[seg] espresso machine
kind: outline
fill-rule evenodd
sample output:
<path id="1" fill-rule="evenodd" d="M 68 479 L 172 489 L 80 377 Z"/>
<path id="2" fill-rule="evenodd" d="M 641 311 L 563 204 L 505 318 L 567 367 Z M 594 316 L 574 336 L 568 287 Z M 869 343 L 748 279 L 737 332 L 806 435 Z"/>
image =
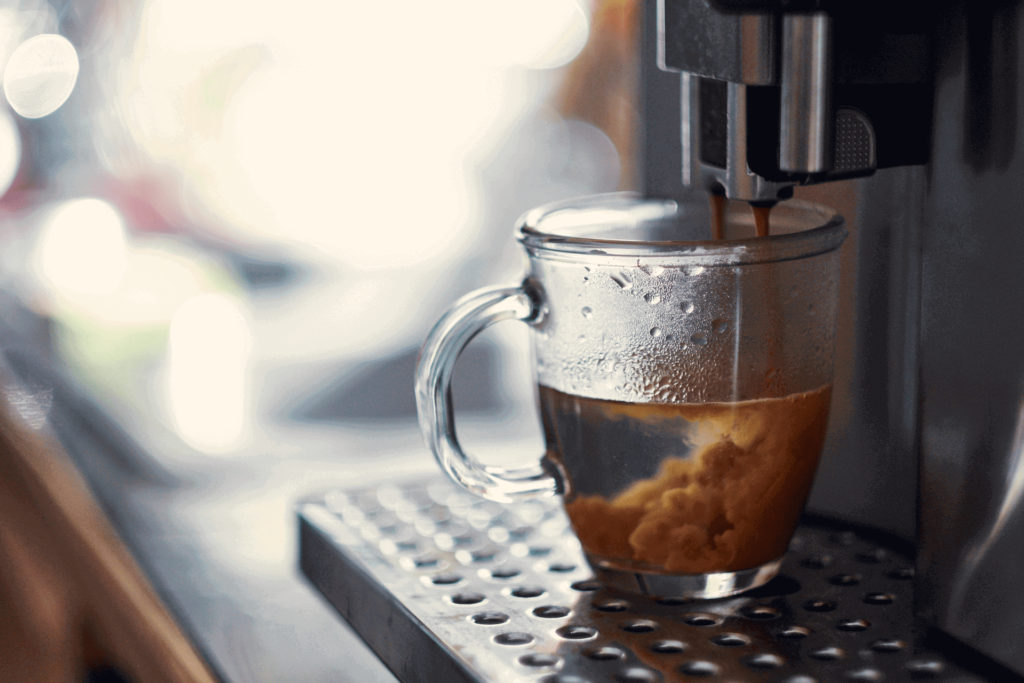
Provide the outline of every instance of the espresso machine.
<path id="1" fill-rule="evenodd" d="M 658 681 L 703 678 L 755 680 L 1011 680 L 1024 674 L 1024 587 L 1024 344 L 1024 281 L 1021 277 L 1024 142 L 1018 140 L 1018 98 L 1024 87 L 1019 41 L 1024 29 L 1016 2 L 945 0 L 933 4 L 797 0 L 652 0 L 641 3 L 637 186 L 646 197 L 707 203 L 709 193 L 761 206 L 794 197 L 829 205 L 845 216 L 851 234 L 845 245 L 829 436 L 807 510 L 821 527 L 801 527 L 781 579 L 736 599 L 706 604 L 612 594 L 589 574 L 555 504 L 513 510 L 456 496 L 438 482 L 311 496 L 298 504 L 302 571 L 402 680 Z M 453 523 L 461 532 L 443 531 L 424 549 L 422 538 Z M 939 653 L 957 656 L 958 665 L 939 662 Z"/>
<path id="2" fill-rule="evenodd" d="M 830 437 L 808 509 L 876 527 L 917 542 L 916 611 L 928 624 L 1023 674 L 1024 590 L 1024 411 L 1024 281 L 1020 277 L 1024 239 L 1019 229 L 1024 152 L 1019 136 L 1018 99 L 1023 90 L 1021 5 L 1009 2 L 861 3 L 821 0 L 662 0 L 645 8 L 643 39 L 643 190 L 649 196 L 676 197 L 699 190 L 750 202 L 774 202 L 804 189 L 829 204 L 829 184 L 851 197 L 852 265 L 845 273 L 844 317 L 837 346 L 836 395 Z"/>

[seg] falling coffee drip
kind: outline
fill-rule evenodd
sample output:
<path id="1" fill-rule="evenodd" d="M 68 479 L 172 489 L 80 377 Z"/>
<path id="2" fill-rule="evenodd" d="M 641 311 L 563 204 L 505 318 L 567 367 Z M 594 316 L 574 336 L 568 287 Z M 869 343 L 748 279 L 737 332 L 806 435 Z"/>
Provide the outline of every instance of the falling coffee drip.
<path id="1" fill-rule="evenodd" d="M 768 362 L 768 370 L 765 375 L 763 389 L 764 395 L 767 396 L 779 391 L 779 383 L 785 379 L 778 371 L 778 366 L 780 362 L 779 339 L 777 327 L 780 323 L 782 313 L 779 308 L 773 306 L 775 314 L 770 316 L 767 328 L 768 334 L 766 341 L 766 346 Z M 774 203 L 750 204 L 755 226 L 755 233 L 757 237 L 768 237 L 770 233 L 769 216 Z M 770 273 L 765 283 L 765 287 L 776 292 L 772 300 L 777 302 L 777 286 L 774 278 Z"/>
<path id="2" fill-rule="evenodd" d="M 765 374 L 761 393 L 762 397 L 781 395 L 785 379 L 778 370 L 780 360 L 779 337 L 777 331 L 781 314 L 777 309 L 773 315 L 769 315 L 768 332 L 765 342 L 767 354 L 768 368 Z M 711 234 L 713 240 L 725 239 L 725 226 L 726 196 L 713 193 L 709 195 L 711 208 Z M 756 237 L 770 237 L 770 214 L 775 202 L 750 203 Z M 766 288 L 776 290 L 774 278 L 769 275 L 765 284 Z"/>
<path id="3" fill-rule="evenodd" d="M 719 240 L 724 239 L 724 228 L 725 196 L 720 194 L 709 194 L 711 206 L 711 236 L 712 240 Z"/>
<path id="4" fill-rule="evenodd" d="M 773 204 L 752 204 L 750 206 L 754 217 L 755 231 L 756 236 L 761 237 L 766 237 L 770 235 L 769 217 Z"/>
<path id="5" fill-rule="evenodd" d="M 709 197 L 711 209 L 711 240 L 720 240 L 725 238 L 725 221 L 726 199 L 725 195 L 712 193 Z M 770 235 L 770 212 L 774 205 L 774 201 L 770 203 L 751 203 L 750 207 L 753 215 L 756 237 L 766 237 Z"/>

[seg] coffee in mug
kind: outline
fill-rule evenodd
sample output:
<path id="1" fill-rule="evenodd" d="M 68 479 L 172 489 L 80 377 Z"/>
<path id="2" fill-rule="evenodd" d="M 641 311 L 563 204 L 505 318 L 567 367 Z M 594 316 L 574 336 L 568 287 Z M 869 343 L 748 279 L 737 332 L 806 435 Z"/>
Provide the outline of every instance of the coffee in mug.
<path id="1" fill-rule="evenodd" d="M 538 496 L 563 495 L 566 511 L 590 565 L 604 582 L 628 590 L 673 597 L 722 597 L 764 584 L 776 574 L 811 487 L 825 435 L 830 401 L 838 293 L 839 249 L 846 235 L 842 219 L 826 208 L 795 201 L 780 203 L 772 212 L 773 237 L 757 237 L 751 212 L 727 209 L 720 225 L 723 239 L 712 240 L 707 204 L 693 205 L 614 194 L 569 201 L 530 211 L 520 221 L 517 235 L 527 254 L 527 275 L 518 287 L 483 289 L 459 301 L 435 326 L 424 345 L 417 374 L 417 397 L 422 433 L 443 468 L 458 484 L 488 499 L 510 502 Z M 509 318 L 532 325 L 539 403 L 547 449 L 540 461 L 514 470 L 484 466 L 464 452 L 458 442 L 447 394 L 458 353 L 480 329 Z"/>

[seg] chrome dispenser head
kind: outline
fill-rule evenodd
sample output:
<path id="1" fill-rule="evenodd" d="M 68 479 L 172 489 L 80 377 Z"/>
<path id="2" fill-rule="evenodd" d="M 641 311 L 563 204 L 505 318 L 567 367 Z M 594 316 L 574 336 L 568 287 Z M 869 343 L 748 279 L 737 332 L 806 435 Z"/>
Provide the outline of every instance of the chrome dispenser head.
<path id="1" fill-rule="evenodd" d="M 791 196 L 793 186 L 870 175 L 878 168 L 922 164 L 928 160 L 931 122 L 931 82 L 927 33 L 922 21 L 908 14 L 884 14 L 879 18 L 837 2 L 822 10 L 818 2 L 797 5 L 770 0 L 658 0 L 659 68 L 681 73 L 680 131 L 682 152 L 680 179 L 684 185 L 727 194 L 729 198 L 751 201 L 770 201 Z"/>

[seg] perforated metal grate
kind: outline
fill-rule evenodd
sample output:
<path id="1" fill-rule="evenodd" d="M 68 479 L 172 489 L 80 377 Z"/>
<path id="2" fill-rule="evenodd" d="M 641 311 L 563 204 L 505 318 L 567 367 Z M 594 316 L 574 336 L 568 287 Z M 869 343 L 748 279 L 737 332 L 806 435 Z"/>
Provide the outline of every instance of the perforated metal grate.
<path id="1" fill-rule="evenodd" d="M 444 479 L 332 493 L 299 504 L 302 570 L 403 681 L 543 681 L 547 683 L 687 681 L 694 680 L 807 683 L 841 680 L 878 681 L 982 681 L 923 646 L 912 616 L 912 565 L 907 557 L 848 532 L 803 525 L 794 539 L 780 576 L 762 588 L 736 598 L 698 602 L 628 594 L 601 585 L 587 566 L 558 501 L 502 506 L 459 493 Z"/>

